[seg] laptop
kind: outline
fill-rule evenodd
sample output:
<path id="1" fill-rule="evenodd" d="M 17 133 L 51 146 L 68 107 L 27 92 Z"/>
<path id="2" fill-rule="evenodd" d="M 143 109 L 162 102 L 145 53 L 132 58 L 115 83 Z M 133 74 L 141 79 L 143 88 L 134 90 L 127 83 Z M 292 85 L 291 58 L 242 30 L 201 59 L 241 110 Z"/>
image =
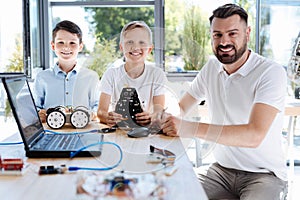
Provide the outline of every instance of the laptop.
<path id="1" fill-rule="evenodd" d="M 0 75 L 0 77 L 6 91 L 9 102 L 24 144 L 24 147 L 27 157 L 32 158 L 59 158 L 82 157 L 87 157 L 100 156 L 102 148 L 101 142 L 103 141 L 103 134 L 99 133 L 64 133 L 50 133 L 44 130 L 43 125 L 40 120 L 29 85 L 27 78 L 25 74 L 7 75 Z M 89 145 L 91 146 L 85 149 Z M 77 150 L 84 149 L 81 151 Z"/>

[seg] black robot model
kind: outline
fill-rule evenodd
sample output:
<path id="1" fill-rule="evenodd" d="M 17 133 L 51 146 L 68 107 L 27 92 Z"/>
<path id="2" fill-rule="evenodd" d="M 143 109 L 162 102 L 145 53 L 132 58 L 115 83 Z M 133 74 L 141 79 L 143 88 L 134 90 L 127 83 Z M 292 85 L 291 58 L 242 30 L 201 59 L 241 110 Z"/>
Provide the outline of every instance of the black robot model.
<path id="1" fill-rule="evenodd" d="M 131 128 L 140 127 L 139 123 L 138 125 L 137 123 L 135 115 L 138 113 L 144 112 L 143 111 L 140 100 L 139 99 L 138 94 L 135 88 L 127 87 L 129 88 L 123 88 L 118 101 L 116 105 L 115 112 L 121 114 L 123 118 L 123 120 L 116 125 L 121 128 Z"/>

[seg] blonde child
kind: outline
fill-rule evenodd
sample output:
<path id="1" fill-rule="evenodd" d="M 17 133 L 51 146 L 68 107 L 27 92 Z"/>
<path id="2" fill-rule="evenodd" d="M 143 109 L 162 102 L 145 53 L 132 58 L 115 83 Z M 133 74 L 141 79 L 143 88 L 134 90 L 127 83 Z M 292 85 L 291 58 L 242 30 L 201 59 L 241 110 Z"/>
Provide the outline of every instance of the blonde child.
<path id="1" fill-rule="evenodd" d="M 141 21 L 132 21 L 124 26 L 120 35 L 120 42 L 119 46 L 124 56 L 125 62 L 119 66 L 109 68 L 104 74 L 101 80 L 100 89 L 100 100 L 97 114 L 100 122 L 108 124 L 109 126 L 113 126 L 122 119 L 122 115 L 115 112 L 109 109 L 110 104 L 117 102 L 124 87 L 128 87 L 135 88 L 138 94 L 140 100 L 143 104 L 143 112 L 136 114 L 137 123 L 141 125 L 148 125 L 151 121 L 151 114 L 163 109 L 165 105 L 165 91 L 164 86 L 167 80 L 163 70 L 155 65 L 146 63 L 146 59 L 153 49 L 152 36 L 151 30 L 145 22 Z"/>

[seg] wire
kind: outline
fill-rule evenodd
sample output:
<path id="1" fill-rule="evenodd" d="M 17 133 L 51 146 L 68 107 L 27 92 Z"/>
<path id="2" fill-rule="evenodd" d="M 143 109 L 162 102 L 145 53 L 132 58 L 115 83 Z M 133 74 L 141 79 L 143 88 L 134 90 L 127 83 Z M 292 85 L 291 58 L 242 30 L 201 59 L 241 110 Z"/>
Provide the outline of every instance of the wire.
<path id="1" fill-rule="evenodd" d="M 93 146 L 107 144 L 113 145 L 114 146 L 119 150 L 120 154 L 120 158 L 117 163 L 109 167 L 99 168 L 80 167 L 72 166 L 68 167 L 69 172 L 70 171 L 85 170 L 99 170 L 97 171 L 103 170 L 101 171 L 110 170 L 116 168 L 121 162 L 123 158 L 123 153 L 121 147 L 115 143 L 111 142 L 97 142 L 83 147 L 76 151 L 70 153 L 70 158 L 71 158 L 75 157 L 78 153 L 84 150 Z M 14 145 L 23 144 L 23 142 L 12 142 L 2 143 L 1 141 L 0 145 Z M 97 129 L 85 132 L 80 132 L 83 133 L 88 133 L 95 132 L 99 132 L 99 130 L 95 130 Z M 49 130 L 46 130 L 44 131 L 49 132 L 55 134 L 59 134 L 59 132 L 57 132 Z M 80 133 L 75 133 L 78 134 Z"/>
<path id="2" fill-rule="evenodd" d="M 107 133 L 114 132 L 116 131 L 116 127 L 108 127 L 110 128 L 95 129 L 87 131 L 75 132 L 58 132 L 50 130 L 47 129 L 47 130 L 44 131 L 50 133 L 55 134 L 67 134 L 65 133 L 74 134 L 80 134 L 95 133 Z"/>
<path id="3" fill-rule="evenodd" d="M 0 142 L 0 145 L 16 145 L 23 144 L 23 142 Z"/>
<path id="4" fill-rule="evenodd" d="M 94 143 L 81 148 L 75 152 L 71 152 L 70 158 L 72 158 L 78 154 L 80 152 L 88 148 L 93 146 L 105 144 L 109 144 L 114 146 L 117 147 L 120 153 L 120 157 L 119 161 L 115 164 L 109 167 L 99 168 L 80 167 L 73 166 L 69 167 L 68 168 L 69 171 L 86 170 L 100 170 L 104 171 L 106 170 L 110 170 L 117 167 L 121 162 L 123 158 L 123 153 L 121 147 L 115 143 L 111 142 L 96 142 L 98 143 Z"/>
<path id="5" fill-rule="evenodd" d="M 79 134 L 94 133 L 101 133 L 101 130 L 97 129 L 93 129 L 93 130 L 86 131 L 76 132 L 58 132 L 50 130 L 46 130 L 44 131 L 50 133 L 55 134 L 67 134 L 65 133 L 72 134 Z"/>

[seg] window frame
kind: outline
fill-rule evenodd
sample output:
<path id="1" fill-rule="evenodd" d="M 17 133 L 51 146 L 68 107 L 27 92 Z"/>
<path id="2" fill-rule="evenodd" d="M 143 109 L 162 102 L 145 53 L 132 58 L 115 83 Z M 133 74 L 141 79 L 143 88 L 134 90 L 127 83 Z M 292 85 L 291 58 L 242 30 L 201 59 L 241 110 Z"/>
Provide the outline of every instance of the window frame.
<path id="1" fill-rule="evenodd" d="M 154 34 L 155 50 L 154 48 L 156 62 L 161 64 L 161 68 L 165 70 L 165 31 L 165 5 L 164 0 L 152 0 L 136 1 L 128 0 L 120 1 L 116 0 L 106 1 L 62 1 L 40 0 L 23 0 L 23 19 L 24 21 L 23 26 L 24 30 L 23 39 L 23 47 L 24 51 L 23 55 L 24 61 L 24 71 L 28 76 L 32 78 L 32 71 L 34 67 L 40 68 L 42 70 L 50 67 L 50 57 L 51 51 L 49 43 L 49 34 L 51 33 L 49 12 L 53 6 L 85 6 L 108 7 L 116 6 L 117 7 L 136 6 L 134 7 L 143 6 L 154 6 L 155 33 Z M 261 8 L 263 3 L 270 5 L 278 4 L 298 6 L 300 2 L 293 0 L 283 0 L 279 1 L 271 0 L 256 0 L 255 39 L 255 52 L 259 52 L 260 36 L 259 38 L 260 32 Z M 34 51 L 31 46 L 32 36 L 31 23 L 33 19 L 30 19 L 31 13 L 29 12 L 36 12 L 38 26 L 36 34 L 38 42 L 38 47 L 37 52 L 32 52 Z M 178 72 L 179 73 L 173 73 L 169 76 L 176 78 L 172 80 L 184 79 L 187 74 Z M 37 54 L 38 62 L 40 66 L 35 66 L 33 54 Z M 31 10 L 31 3 L 36 3 L 36 7 L 34 11 Z M 188 80 L 192 79 L 195 75 L 189 75 Z"/>
<path id="2" fill-rule="evenodd" d="M 162 63 L 162 68 L 164 69 L 164 4 L 164 0 L 130 1 L 131 0 L 123 1 L 79 1 L 61 1 L 39 0 L 24 0 L 23 3 L 24 37 L 23 43 L 24 47 L 24 71 L 28 76 L 28 77 L 32 78 L 33 61 L 32 58 L 31 36 L 32 32 L 31 27 L 31 23 L 33 19 L 30 19 L 31 12 L 30 7 L 31 3 L 36 3 L 37 10 L 32 11 L 38 15 L 38 26 L 39 31 L 36 33 L 39 40 L 39 51 L 35 53 L 37 53 L 39 60 L 41 64 L 40 68 L 43 70 L 49 68 L 50 62 L 50 57 L 51 51 L 49 43 L 51 29 L 50 26 L 50 16 L 49 14 L 52 7 L 57 6 L 77 6 L 112 7 L 123 7 L 154 6 L 154 13 L 155 27 L 157 27 L 154 34 L 155 50 L 154 48 L 155 55 L 155 59 L 157 63 Z"/>

